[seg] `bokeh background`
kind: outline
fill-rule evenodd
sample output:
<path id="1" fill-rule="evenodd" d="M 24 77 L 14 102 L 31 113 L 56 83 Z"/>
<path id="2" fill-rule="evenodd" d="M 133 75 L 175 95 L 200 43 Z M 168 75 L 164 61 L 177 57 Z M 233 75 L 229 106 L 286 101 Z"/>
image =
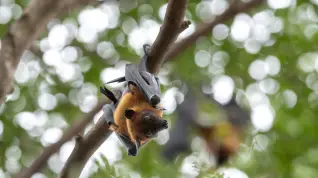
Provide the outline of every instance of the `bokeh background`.
<path id="1" fill-rule="evenodd" d="M 209 155 L 201 137 L 195 133 L 191 134 L 190 151 L 181 154 L 172 162 L 165 161 L 161 153 L 163 148 L 170 138 L 168 130 L 161 131 L 158 138 L 144 146 L 137 157 L 129 157 L 115 136 L 111 135 L 95 153 L 83 170 L 81 178 L 118 177 L 146 178 L 151 177 L 209 177 L 252 178 L 313 178 L 318 176 L 318 131 L 317 127 L 318 83 L 318 24 L 318 0 L 267 0 L 265 4 L 236 16 L 231 20 L 215 26 L 208 36 L 201 37 L 189 48 L 172 61 L 164 65 L 159 75 L 162 86 L 162 103 L 166 109 L 164 117 L 169 120 L 169 125 L 173 127 L 178 117 L 174 111 L 186 98 L 175 76 L 193 87 L 214 95 L 215 99 L 221 103 L 226 103 L 233 97 L 250 112 L 251 124 L 237 154 L 216 171 L 224 175 L 216 174 L 213 155 Z M 108 81 L 123 75 L 125 64 L 139 61 L 143 54 L 142 45 L 146 43 L 152 44 L 157 35 L 165 13 L 167 2 L 160 0 L 121 0 L 114 3 L 107 3 L 97 7 L 88 7 L 70 13 L 66 16 L 50 21 L 45 32 L 32 48 L 23 55 L 14 77 L 14 91 L 0 107 L 0 178 L 6 178 L 17 173 L 25 166 L 29 166 L 40 153 L 43 148 L 59 140 L 64 130 L 70 126 L 71 121 L 82 119 L 84 114 L 90 112 L 103 96 L 99 92 L 99 86 Z M 190 0 L 186 13 L 186 19 L 192 22 L 189 28 L 182 32 L 177 41 L 189 36 L 200 22 L 208 22 L 225 11 L 229 6 L 228 0 Z M 25 0 L 0 0 L 0 39 L 5 33 L 9 24 L 19 18 L 29 1 Z M 32 176 L 32 178 L 49 178 L 58 176 L 76 141 L 72 140 L 63 145 L 59 151 L 50 158 L 44 170 Z M 196 104 L 199 109 L 198 119 L 213 121 L 222 115 L 211 102 L 199 99 Z M 107 85 L 113 90 L 124 86 L 122 84 Z M 95 124 L 102 113 L 98 112 L 94 119 Z M 86 130 L 87 132 L 94 123 L 90 123 Z"/>

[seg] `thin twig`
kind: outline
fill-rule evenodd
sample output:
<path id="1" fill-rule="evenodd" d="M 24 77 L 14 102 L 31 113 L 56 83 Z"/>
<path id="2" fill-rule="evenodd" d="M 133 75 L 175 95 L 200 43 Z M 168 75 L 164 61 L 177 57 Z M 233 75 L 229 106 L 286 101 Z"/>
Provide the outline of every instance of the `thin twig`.
<path id="1" fill-rule="evenodd" d="M 191 23 L 191 21 L 187 20 L 182 23 L 178 33 L 180 34 L 181 33 L 189 27 Z"/>
<path id="2" fill-rule="evenodd" d="M 112 132 L 108 129 L 109 127 L 103 115 L 90 131 L 83 137 L 81 139 L 77 141 L 76 145 L 67 161 L 64 166 L 60 174 L 59 178 L 72 178 L 79 177 L 83 168 L 88 160 L 91 156 L 102 143 L 110 136 Z"/>
<path id="3" fill-rule="evenodd" d="M 19 173 L 13 178 L 27 178 L 31 177 L 34 173 L 38 172 L 44 165 L 45 167 L 47 161 L 52 154 L 58 151 L 61 146 L 72 138 L 78 133 L 84 129 L 92 120 L 96 113 L 100 111 L 102 107 L 106 102 L 107 101 L 103 100 L 102 101 L 98 103 L 96 107 L 90 112 L 85 115 L 82 120 L 73 123 L 69 129 L 65 131 L 61 139 L 57 142 L 51 145 L 44 149 L 40 156 L 34 161 L 30 167 L 26 168 Z"/>
<path id="4" fill-rule="evenodd" d="M 242 12 L 245 12 L 253 8 L 261 5 L 264 1 L 265 0 L 251 0 L 250 2 L 246 3 L 240 2 L 242 3 L 235 3 L 221 15 L 217 17 L 212 21 L 209 23 L 203 23 L 199 25 L 198 25 L 197 29 L 194 33 L 180 41 L 172 45 L 171 46 L 167 52 L 165 58 L 165 62 L 171 60 L 185 50 L 195 42 L 199 37 L 203 36 L 208 35 L 211 33 L 211 29 L 218 24 L 223 23 L 226 21 L 231 19 L 236 15 Z"/>

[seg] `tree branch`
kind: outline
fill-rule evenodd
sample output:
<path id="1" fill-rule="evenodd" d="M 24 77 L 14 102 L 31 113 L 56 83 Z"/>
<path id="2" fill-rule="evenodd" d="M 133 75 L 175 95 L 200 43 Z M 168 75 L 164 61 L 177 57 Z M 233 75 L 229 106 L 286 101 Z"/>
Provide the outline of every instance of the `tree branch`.
<path id="1" fill-rule="evenodd" d="M 187 0 L 169 0 L 164 20 L 157 37 L 150 49 L 148 62 L 147 63 L 147 67 L 150 72 L 156 74 L 158 73 L 161 66 L 164 61 L 164 57 L 169 46 L 177 39 L 178 35 L 190 25 L 190 21 L 183 21 L 186 8 L 187 4 Z"/>
<path id="2" fill-rule="evenodd" d="M 79 177 L 87 161 L 100 145 L 110 136 L 112 132 L 108 129 L 109 127 L 103 115 L 90 131 L 83 137 L 78 137 L 76 141 L 76 144 L 70 156 L 64 166 L 60 174 L 59 178 L 72 178 Z"/>
<path id="3" fill-rule="evenodd" d="M 171 46 L 167 52 L 164 61 L 169 61 L 176 57 L 178 55 L 185 50 L 196 41 L 199 37 L 207 35 L 209 35 L 214 26 L 215 26 L 220 23 L 224 23 L 226 21 L 231 19 L 236 15 L 242 12 L 245 12 L 260 5 L 265 1 L 263 0 L 251 0 L 250 2 L 246 3 L 235 3 L 221 15 L 217 17 L 212 21 L 209 23 L 201 23 L 193 34 L 185 38 L 179 42 L 172 45 Z"/>
<path id="4" fill-rule="evenodd" d="M 107 103 L 104 99 L 102 101 L 98 103 L 96 107 L 90 112 L 85 115 L 83 119 L 73 123 L 69 129 L 65 131 L 61 139 L 57 142 L 51 145 L 44 149 L 40 156 L 35 160 L 29 168 L 26 168 L 19 173 L 13 178 L 27 178 L 31 177 L 34 173 L 38 172 L 45 164 L 49 158 L 53 153 L 57 152 L 62 145 L 72 138 L 81 131 L 85 129 L 85 128 L 92 120 L 96 113 L 100 111 L 101 110 L 103 105 Z M 92 137 L 93 141 L 95 137 Z M 99 119 L 102 120 L 104 119 Z"/>
<path id="5" fill-rule="evenodd" d="M 77 7 L 89 4 L 95 4 L 99 1 L 93 0 L 32 0 L 28 6 L 27 6 L 22 15 L 21 18 L 14 23 L 10 25 L 7 32 L 1 41 L 0 56 L 0 103 L 3 103 L 7 94 L 12 90 L 12 82 L 15 71 L 22 55 L 25 50 L 30 48 L 35 39 L 37 39 L 44 30 L 49 20 L 53 18 Z"/>

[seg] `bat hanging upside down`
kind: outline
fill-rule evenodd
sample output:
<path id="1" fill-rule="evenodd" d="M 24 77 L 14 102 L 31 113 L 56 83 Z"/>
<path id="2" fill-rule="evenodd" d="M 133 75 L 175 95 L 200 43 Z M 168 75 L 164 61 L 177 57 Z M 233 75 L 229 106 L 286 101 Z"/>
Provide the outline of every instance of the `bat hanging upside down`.
<path id="1" fill-rule="evenodd" d="M 144 45 L 145 56 L 143 58 L 138 68 L 133 64 L 127 64 L 125 70 L 125 76 L 109 82 L 107 83 L 118 82 L 122 82 L 126 81 L 127 83 L 126 89 L 120 99 L 117 99 L 113 93 L 105 87 L 101 87 L 100 91 L 112 101 L 112 104 L 106 104 L 103 108 L 105 118 L 111 129 L 115 132 L 119 139 L 126 148 L 129 156 L 136 156 L 140 147 L 142 146 L 153 138 L 157 137 L 157 133 L 162 130 L 168 128 L 168 122 L 162 118 L 164 108 L 160 105 L 160 86 L 158 78 L 148 72 L 146 65 L 148 55 L 147 50 L 148 45 Z"/>

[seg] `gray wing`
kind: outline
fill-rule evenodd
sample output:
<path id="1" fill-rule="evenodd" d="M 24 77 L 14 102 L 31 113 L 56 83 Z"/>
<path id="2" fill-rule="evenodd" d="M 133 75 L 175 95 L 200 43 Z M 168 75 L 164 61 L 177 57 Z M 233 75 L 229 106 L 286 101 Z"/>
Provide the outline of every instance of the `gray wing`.
<path id="1" fill-rule="evenodd" d="M 125 147 L 127 151 L 129 156 L 136 156 L 140 147 L 140 143 L 138 141 L 136 146 L 136 144 L 135 144 L 126 136 L 116 133 L 116 134 L 120 141 Z"/>
<path id="2" fill-rule="evenodd" d="M 140 91 L 142 91 L 145 96 L 152 105 L 155 106 L 159 103 L 160 103 L 160 85 L 158 77 L 155 76 L 149 72 L 146 66 L 146 65 L 148 58 L 148 51 L 149 45 L 144 45 L 144 48 L 145 54 L 142 59 L 139 65 L 140 66 L 138 66 L 134 64 L 127 64 L 125 68 L 125 76 L 113 80 L 107 83 L 119 82 L 123 82 L 124 81 L 132 83 L 136 85 Z"/>

